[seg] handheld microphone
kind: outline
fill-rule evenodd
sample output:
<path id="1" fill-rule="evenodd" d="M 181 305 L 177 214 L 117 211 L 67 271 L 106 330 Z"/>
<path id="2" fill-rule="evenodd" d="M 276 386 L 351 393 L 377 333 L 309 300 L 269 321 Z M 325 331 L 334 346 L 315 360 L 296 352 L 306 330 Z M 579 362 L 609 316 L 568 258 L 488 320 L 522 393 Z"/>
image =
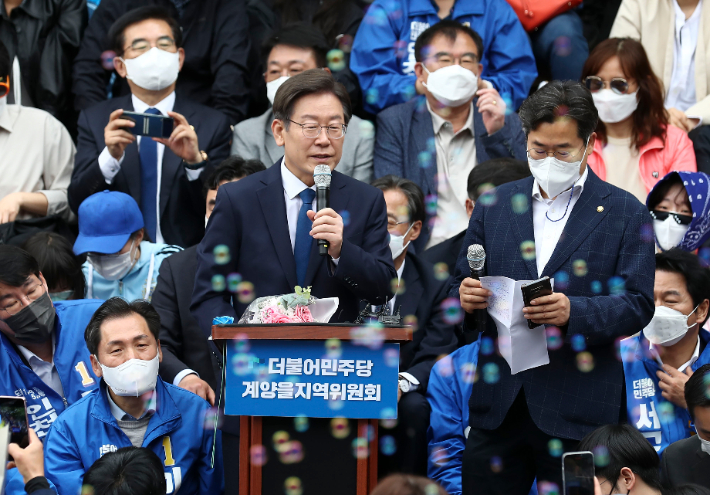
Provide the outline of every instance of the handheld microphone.
<path id="1" fill-rule="evenodd" d="M 486 255 L 484 248 L 479 244 L 473 244 L 468 247 L 467 254 L 467 259 L 470 270 L 470 277 L 476 280 L 485 275 L 484 270 Z M 481 333 L 485 331 L 487 318 L 486 309 L 474 310 L 473 318 L 472 322 L 470 316 L 467 320 L 467 327 L 472 323 L 475 327 L 477 332 Z"/>
<path id="2" fill-rule="evenodd" d="M 329 190 L 332 177 L 330 168 L 326 165 L 316 165 L 314 172 L 314 180 L 316 187 L 316 212 L 329 207 Z M 318 239 L 319 255 L 324 256 L 328 254 L 329 244 L 327 240 L 322 239 Z"/>

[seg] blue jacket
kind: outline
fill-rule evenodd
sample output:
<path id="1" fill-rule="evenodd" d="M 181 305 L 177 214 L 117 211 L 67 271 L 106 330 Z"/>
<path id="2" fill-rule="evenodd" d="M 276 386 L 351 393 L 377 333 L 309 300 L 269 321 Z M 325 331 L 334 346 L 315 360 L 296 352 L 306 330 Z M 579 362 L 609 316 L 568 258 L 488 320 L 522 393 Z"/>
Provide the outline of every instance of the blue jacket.
<path id="1" fill-rule="evenodd" d="M 392 105 L 405 102 L 415 95 L 414 54 L 414 44 L 419 35 L 427 28 L 440 20 L 431 0 L 376 0 L 369 8 L 354 40 L 349 67 L 357 75 L 365 97 L 364 106 L 367 111 L 376 113 Z M 482 37 L 484 48 L 481 61 L 483 68 L 480 77 L 491 82 L 513 109 L 517 109 L 526 97 L 537 74 L 536 65 L 528 37 L 512 8 L 505 0 L 458 0 L 454 5 L 450 18 L 469 26 Z"/>
<path id="2" fill-rule="evenodd" d="M 374 174 L 376 178 L 391 174 L 411 180 L 419 186 L 426 196 L 438 194 L 436 177 L 437 173 L 435 138 L 431 115 L 427 108 L 425 96 L 421 96 L 406 103 L 391 107 L 379 114 L 377 118 L 377 130 L 374 155 Z M 527 161 L 525 137 L 517 114 L 511 113 L 505 117 L 505 125 L 497 132 L 489 136 L 477 107 L 472 105 L 476 153 L 476 162 L 481 163 L 492 158 L 510 157 Z M 419 249 L 423 250 L 429 238 L 429 220 L 436 214 L 427 208 L 427 220 L 424 224 L 424 230 L 414 244 Z"/>
<path id="3" fill-rule="evenodd" d="M 431 408 L 430 424 L 427 434 L 429 445 L 429 452 L 427 476 L 436 481 L 451 495 L 461 495 L 462 491 L 461 464 L 469 426 L 469 412 L 468 401 L 471 391 L 481 340 L 460 348 L 437 362 L 432 369 L 428 384 L 427 398 Z"/>
<path id="4" fill-rule="evenodd" d="M 570 316 L 560 347 L 549 347 L 550 363 L 512 375 L 506 361 L 495 352 L 479 356 L 479 366 L 488 368 L 497 380 L 479 380 L 472 386 L 469 415 L 471 423 L 482 429 L 493 430 L 500 426 L 515 398 L 523 390 L 531 418 L 542 431 L 557 438 L 580 439 L 599 426 L 618 422 L 623 395 L 624 381 L 622 364 L 617 360 L 612 346 L 617 338 L 642 330 L 652 318 L 655 262 L 653 240 L 645 234 L 652 221 L 647 209 L 629 193 L 602 181 L 590 169 L 583 190 L 572 211 L 551 257 L 539 275 L 536 267 L 532 199 L 533 177 L 502 185 L 495 190 L 496 202 L 477 201 L 462 245 L 481 244 L 486 252 L 486 276 L 505 276 L 517 280 L 534 280 L 542 276 L 555 277 L 555 291 L 564 293 L 570 300 Z M 459 257 L 450 296 L 458 299 L 460 282 L 471 273 L 464 252 Z M 595 361 L 592 370 L 577 365 L 589 355 L 580 353 L 581 343 Z M 489 315 L 484 337 L 497 338 L 497 329 Z"/>
<path id="5" fill-rule="evenodd" d="M 672 403 L 663 398 L 656 372 L 663 369 L 649 352 L 649 341 L 643 336 L 643 332 L 638 333 L 621 341 L 620 351 L 625 375 L 628 421 L 638 429 L 649 441 L 660 455 L 667 446 L 679 440 L 690 437 L 694 432 L 691 419 L 687 410 Z M 693 371 L 710 362 L 710 332 L 701 329 L 699 333 L 701 353 L 698 359 L 691 367 Z"/>
<path id="6" fill-rule="evenodd" d="M 54 331 L 55 344 L 54 363 L 58 372 L 64 393 L 62 397 L 43 382 L 27 364 L 4 334 L 0 334 L 2 345 L 0 352 L 0 395 L 13 396 L 23 396 L 26 401 L 29 426 L 34 429 L 39 438 L 43 440 L 52 424 L 68 405 L 75 403 L 83 396 L 97 387 L 98 380 L 92 370 L 88 350 L 84 344 L 83 333 L 93 314 L 103 301 L 88 300 L 53 302 L 57 314 Z M 5 490 L 6 494 L 24 494 L 24 482 L 17 469 L 13 468 L 7 472 L 7 484 Z"/>
<path id="7" fill-rule="evenodd" d="M 217 431 L 214 468 L 210 468 L 214 429 L 204 426 L 207 422 L 205 416 L 210 407 L 208 403 L 195 394 L 166 383 L 159 378 L 156 385 L 157 399 L 156 411 L 150 419 L 142 446 L 150 449 L 163 461 L 167 486 L 167 494 L 178 492 L 183 495 L 196 494 L 220 494 L 223 489 L 223 470 L 221 454 L 221 433 Z M 130 440 L 119 427 L 109 408 L 106 386 L 103 381 L 101 387 L 68 409 L 54 424 L 45 443 L 45 475 L 59 488 L 59 495 L 76 495 L 80 491 L 84 473 L 104 454 L 131 445 Z"/>

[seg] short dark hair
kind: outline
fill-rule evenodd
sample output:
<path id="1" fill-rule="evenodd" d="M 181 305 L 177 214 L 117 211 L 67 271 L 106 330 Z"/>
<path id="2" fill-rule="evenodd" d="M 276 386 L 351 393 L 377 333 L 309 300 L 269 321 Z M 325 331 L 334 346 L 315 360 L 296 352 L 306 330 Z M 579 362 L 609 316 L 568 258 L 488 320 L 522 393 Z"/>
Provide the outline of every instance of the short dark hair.
<path id="1" fill-rule="evenodd" d="M 695 407 L 710 407 L 710 399 L 708 396 L 708 384 L 710 368 L 710 364 L 705 364 L 696 370 L 690 378 L 686 382 L 684 388 L 684 394 L 688 411 L 693 421 L 695 421 Z"/>
<path id="2" fill-rule="evenodd" d="M 661 183 L 650 192 L 647 198 L 647 204 L 650 210 L 654 210 L 665 197 L 669 190 L 674 186 L 679 184 L 684 186 L 683 187 L 682 191 L 688 192 L 683 184 L 683 180 L 678 172 L 670 172 L 667 176 L 663 178 Z M 691 212 L 692 210 L 692 202 L 691 204 Z"/>
<path id="3" fill-rule="evenodd" d="M 142 317 L 146 322 L 149 329 L 157 341 L 159 340 L 160 322 L 160 316 L 150 303 L 144 300 L 136 300 L 130 303 L 124 299 L 117 297 L 112 297 L 104 302 L 94 313 L 85 331 L 84 338 L 90 353 L 96 356 L 98 355 L 98 350 L 101 339 L 101 327 L 104 322 L 136 314 Z"/>
<path id="4" fill-rule="evenodd" d="M 236 155 L 232 155 L 224 160 L 214 169 L 205 182 L 203 188 L 203 195 L 206 197 L 208 191 L 217 189 L 222 182 L 229 182 L 234 180 L 243 178 L 254 173 L 266 170 L 266 168 L 260 160 L 254 159 L 246 160 L 240 156 Z"/>
<path id="5" fill-rule="evenodd" d="M 598 119 L 598 113 L 590 92 L 583 84 L 573 81 L 552 81 L 528 97 L 522 104 L 519 111 L 520 120 L 526 136 L 543 123 L 553 123 L 557 118 L 566 117 L 576 121 L 578 128 L 577 132 L 579 137 L 586 142 L 597 127 Z"/>
<path id="6" fill-rule="evenodd" d="M 94 493 L 98 495 L 164 495 L 166 491 L 166 482 L 162 462 L 156 454 L 149 449 L 141 447 L 124 447 L 112 452 L 110 452 L 97 459 L 85 474 L 83 480 L 83 485 L 92 487 Z"/>
<path id="7" fill-rule="evenodd" d="M 510 157 L 503 157 L 487 160 L 476 165 L 470 173 L 468 177 L 467 188 L 468 197 L 473 201 L 477 201 L 483 191 L 480 187 L 488 184 L 497 187 L 503 184 L 529 177 L 531 173 L 527 162 Z"/>
<path id="8" fill-rule="evenodd" d="M 267 64 L 269 55 L 275 46 L 283 45 L 312 50 L 317 67 L 322 68 L 327 66 L 327 54 L 330 48 L 323 33 L 311 25 L 300 22 L 287 25 L 280 30 L 273 33 L 262 43 L 261 51 L 262 63 L 266 72 L 268 69 Z"/>
<path id="9" fill-rule="evenodd" d="M 710 489 L 700 485 L 694 484 L 683 484 L 662 490 L 662 495 L 710 495 Z"/>
<path id="10" fill-rule="evenodd" d="M 380 481 L 370 494 L 373 495 L 448 495 L 447 491 L 439 485 L 436 481 L 417 475 L 396 473 L 388 476 Z"/>
<path id="11" fill-rule="evenodd" d="M 600 427 L 587 435 L 579 443 L 578 450 L 597 452 L 601 450 L 608 454 L 608 463 L 604 464 L 600 463 L 595 466 L 596 475 L 604 477 L 616 486 L 622 468 L 627 467 L 638 476 L 650 487 L 657 490 L 661 490 L 660 471 L 659 467 L 660 461 L 658 455 L 647 439 L 633 426 L 627 424 L 611 424 Z"/>
<path id="12" fill-rule="evenodd" d="M 107 35 L 110 42 L 111 49 L 119 56 L 124 55 L 125 35 L 125 30 L 130 26 L 151 19 L 164 21 L 170 26 L 175 44 L 177 48 L 182 47 L 182 29 L 179 23 L 173 18 L 168 10 L 162 6 L 152 5 L 137 8 L 127 12 L 118 18 L 111 26 Z"/>
<path id="13" fill-rule="evenodd" d="M 32 274 L 39 277 L 40 273 L 39 265 L 37 261 L 31 254 L 17 246 L 11 245 L 0 245 L 0 282 L 13 287 L 21 287 Z"/>
<path id="14" fill-rule="evenodd" d="M 5 77 L 10 75 L 12 68 L 12 62 L 10 59 L 9 53 L 7 49 L 4 44 L 0 40 L 0 77 Z M 14 80 L 12 83 L 14 84 Z"/>
<path id="15" fill-rule="evenodd" d="M 428 46 L 436 36 L 441 35 L 453 42 L 459 33 L 469 36 L 473 40 L 477 50 L 479 63 L 483 57 L 483 49 L 484 51 L 483 41 L 480 35 L 470 27 L 453 20 L 443 20 L 430 27 L 420 34 L 415 43 L 414 47 L 415 61 L 422 62 L 424 58 L 422 52 L 426 46 Z"/>
<path id="16" fill-rule="evenodd" d="M 72 246 L 66 238 L 57 233 L 43 231 L 35 234 L 26 241 L 22 246 L 37 262 L 40 270 L 45 279 L 50 290 L 55 290 L 63 287 L 74 290 L 70 299 L 83 299 L 85 290 L 85 280 L 82 270 L 82 263 L 73 252 Z"/>
<path id="17" fill-rule="evenodd" d="M 330 73 L 320 68 L 305 71 L 290 78 L 281 85 L 274 98 L 273 107 L 274 117 L 283 121 L 284 128 L 288 129 L 294 106 L 300 98 L 314 94 L 331 93 L 342 102 L 345 124 L 351 120 L 352 110 L 350 99 L 346 89 L 342 84 L 336 81 Z"/>
<path id="18" fill-rule="evenodd" d="M 409 218 L 411 223 L 418 221 L 424 222 L 426 218 L 424 195 L 421 189 L 417 184 L 410 180 L 390 174 L 374 180 L 371 185 L 383 191 L 394 190 L 399 190 L 407 197 L 409 213 Z"/>
<path id="19" fill-rule="evenodd" d="M 704 266 L 698 256 L 690 252 L 678 248 L 674 248 L 667 251 L 656 254 L 656 271 L 661 271 L 680 274 L 685 280 L 687 289 L 693 301 L 694 306 L 698 305 L 706 299 L 710 299 L 710 269 Z"/>

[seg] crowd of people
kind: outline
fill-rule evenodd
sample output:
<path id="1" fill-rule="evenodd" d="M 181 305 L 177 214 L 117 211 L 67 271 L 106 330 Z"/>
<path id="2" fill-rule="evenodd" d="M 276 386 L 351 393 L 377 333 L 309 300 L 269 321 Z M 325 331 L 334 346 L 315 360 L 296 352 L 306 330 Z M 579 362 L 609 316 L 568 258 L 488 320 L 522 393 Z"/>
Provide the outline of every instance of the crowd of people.
<path id="1" fill-rule="evenodd" d="M 29 445 L 10 444 L 5 491 L 9 494 L 239 494 L 240 418 L 224 414 L 225 357 L 210 339 L 214 317 L 240 318 L 254 298 L 293 293 L 296 287 L 310 287 L 313 297 L 339 299 L 331 323 L 353 323 L 363 311 L 400 316 L 413 338 L 400 348 L 396 420 L 381 420 L 378 495 L 562 494 L 562 455 L 591 450 L 595 461 L 595 494 L 710 494 L 710 82 L 710 57 L 703 29 L 710 26 L 710 3 L 695 0 L 3 0 L 0 12 L 0 395 L 25 399 Z M 485 251 L 483 275 L 522 281 L 552 280 L 551 289 L 500 320 L 501 294 L 472 272 L 470 245 Z M 330 205 L 319 210 L 313 171 L 324 164 L 331 170 Z M 520 367 L 520 328 L 531 346 L 542 345 L 544 358 Z M 304 486 L 290 478 L 285 494 L 320 493 L 324 487 Z M 170 123 L 161 134 L 141 122 L 136 113 Z"/>

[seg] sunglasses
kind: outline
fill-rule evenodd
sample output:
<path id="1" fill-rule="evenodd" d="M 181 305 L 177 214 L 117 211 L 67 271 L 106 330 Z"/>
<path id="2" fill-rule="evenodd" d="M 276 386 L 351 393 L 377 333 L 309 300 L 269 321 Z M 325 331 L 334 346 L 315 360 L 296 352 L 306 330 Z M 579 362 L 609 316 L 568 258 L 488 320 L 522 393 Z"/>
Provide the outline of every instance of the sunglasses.
<path id="1" fill-rule="evenodd" d="M 653 218 L 660 221 L 665 221 L 670 215 L 676 223 L 682 225 L 689 225 L 691 222 L 693 217 L 691 215 L 687 215 L 664 211 L 656 210 L 651 210 L 650 213 Z"/>
<path id="2" fill-rule="evenodd" d="M 618 94 L 626 94 L 629 89 L 629 84 L 627 80 L 623 78 L 612 78 L 609 82 L 609 86 L 611 90 Z M 585 86 L 593 93 L 594 93 L 604 88 L 605 82 L 599 76 L 589 76 L 584 79 Z"/>
<path id="3" fill-rule="evenodd" d="M 9 93 L 10 85 L 9 80 L 9 76 L 4 76 L 6 77 L 0 77 L 0 98 L 4 97 Z"/>

